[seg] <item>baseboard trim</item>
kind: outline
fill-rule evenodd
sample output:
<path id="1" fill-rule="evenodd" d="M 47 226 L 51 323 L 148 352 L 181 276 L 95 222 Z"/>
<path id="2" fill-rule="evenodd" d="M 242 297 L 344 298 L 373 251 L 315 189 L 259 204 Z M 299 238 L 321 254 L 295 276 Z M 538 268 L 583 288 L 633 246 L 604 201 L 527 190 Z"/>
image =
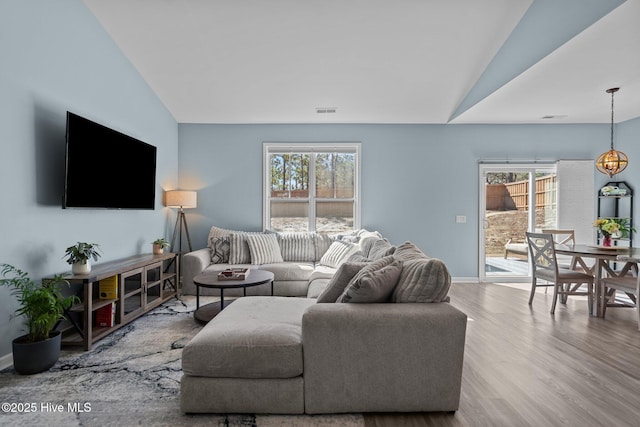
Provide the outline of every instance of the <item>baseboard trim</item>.
<path id="1" fill-rule="evenodd" d="M 12 352 L 1 357 L 0 358 L 0 370 L 3 370 L 12 366 L 13 365 L 13 361 Z"/>
<path id="2" fill-rule="evenodd" d="M 477 277 L 452 277 L 451 280 L 452 283 L 479 283 L 479 278 Z"/>

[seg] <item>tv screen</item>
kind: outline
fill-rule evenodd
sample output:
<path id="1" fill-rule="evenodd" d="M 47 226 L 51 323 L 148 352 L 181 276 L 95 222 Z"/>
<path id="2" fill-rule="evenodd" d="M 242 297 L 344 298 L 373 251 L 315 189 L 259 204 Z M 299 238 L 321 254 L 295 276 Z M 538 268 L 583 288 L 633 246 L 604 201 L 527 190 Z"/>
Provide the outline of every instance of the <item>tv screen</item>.
<path id="1" fill-rule="evenodd" d="M 144 209 L 153 210 L 155 206 L 156 147 L 67 111 L 65 181 L 63 208 Z"/>

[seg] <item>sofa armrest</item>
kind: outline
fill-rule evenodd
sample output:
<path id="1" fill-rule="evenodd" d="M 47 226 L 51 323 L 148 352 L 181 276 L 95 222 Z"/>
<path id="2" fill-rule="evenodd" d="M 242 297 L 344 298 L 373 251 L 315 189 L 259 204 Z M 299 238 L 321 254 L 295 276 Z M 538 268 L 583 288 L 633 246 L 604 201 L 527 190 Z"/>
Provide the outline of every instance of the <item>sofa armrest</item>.
<path id="1" fill-rule="evenodd" d="M 185 294 L 196 295 L 196 288 L 193 282 L 193 278 L 204 270 L 208 266 L 211 264 L 211 256 L 209 248 L 205 248 L 187 253 L 182 256 L 182 262 L 180 267 L 182 278 L 182 293 Z"/>
<path id="2" fill-rule="evenodd" d="M 448 303 L 416 303 L 348 304 L 335 303 L 331 304 L 316 304 L 308 308 L 303 316 L 302 324 L 304 367 L 305 409 L 306 413 L 353 412 L 392 412 L 455 411 L 459 405 L 466 327 L 466 315 Z"/>

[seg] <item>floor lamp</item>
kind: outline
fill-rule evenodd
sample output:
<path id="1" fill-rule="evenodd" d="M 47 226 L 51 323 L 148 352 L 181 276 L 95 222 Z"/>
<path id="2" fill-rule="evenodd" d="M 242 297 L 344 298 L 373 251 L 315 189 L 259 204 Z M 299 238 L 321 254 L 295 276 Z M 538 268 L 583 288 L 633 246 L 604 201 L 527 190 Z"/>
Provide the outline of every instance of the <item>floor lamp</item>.
<path id="1" fill-rule="evenodd" d="M 179 254 L 183 253 L 182 245 L 183 239 L 183 234 L 186 234 L 186 237 L 189 251 L 192 251 L 192 247 L 184 210 L 186 208 L 197 208 L 197 195 L 196 191 L 173 190 L 165 192 L 165 206 L 172 208 L 179 208 L 171 244 L 172 251 Z M 176 236 L 178 236 L 178 246 L 175 246 Z"/>

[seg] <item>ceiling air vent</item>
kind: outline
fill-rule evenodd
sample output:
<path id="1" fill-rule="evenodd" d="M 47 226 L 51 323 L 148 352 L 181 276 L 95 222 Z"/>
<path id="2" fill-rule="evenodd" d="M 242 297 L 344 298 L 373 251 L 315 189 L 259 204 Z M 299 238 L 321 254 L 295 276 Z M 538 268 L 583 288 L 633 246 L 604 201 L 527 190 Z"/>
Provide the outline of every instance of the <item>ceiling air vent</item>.
<path id="1" fill-rule="evenodd" d="M 316 113 L 319 114 L 331 114 L 336 113 L 337 109 L 336 107 L 316 107 Z"/>
<path id="2" fill-rule="evenodd" d="M 541 117 L 543 119 L 563 119 L 568 117 L 568 115 L 546 115 Z"/>

